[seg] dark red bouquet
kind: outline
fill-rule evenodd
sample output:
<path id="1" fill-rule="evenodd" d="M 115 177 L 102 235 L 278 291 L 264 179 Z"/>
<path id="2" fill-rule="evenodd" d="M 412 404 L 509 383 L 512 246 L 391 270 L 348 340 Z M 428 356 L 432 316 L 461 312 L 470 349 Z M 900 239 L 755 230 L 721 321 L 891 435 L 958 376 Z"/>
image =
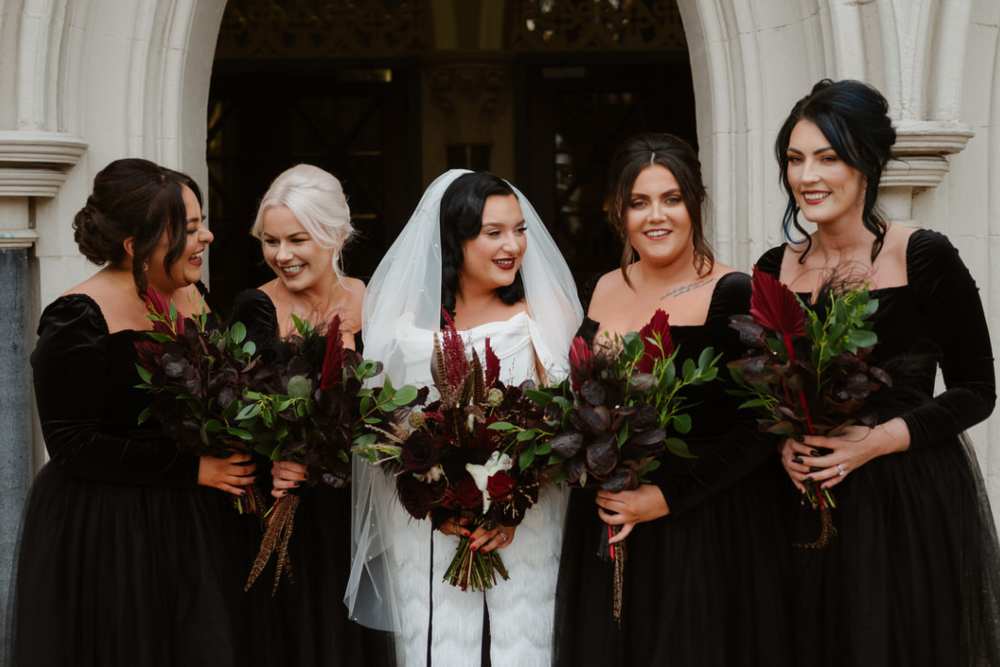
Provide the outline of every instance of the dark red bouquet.
<path id="1" fill-rule="evenodd" d="M 615 492 L 637 488 L 666 454 L 686 458 L 694 457 L 681 437 L 693 427 L 685 396 L 687 388 L 712 382 L 717 376 L 718 357 L 710 347 L 703 350 L 696 359 L 688 358 L 678 367 L 667 314 L 658 309 L 652 319 L 639 331 L 611 338 L 598 344 L 595 352 L 582 336 L 574 340 L 569 354 L 571 401 L 555 389 L 547 389 L 551 405 L 558 407 L 555 435 L 544 440 L 551 449 L 551 462 L 555 468 L 553 479 L 579 487 L 600 489 Z M 609 526 L 602 533 L 601 556 L 614 561 L 614 589 L 613 614 L 617 621 L 621 618 L 625 546 L 623 541 L 610 546 L 607 540 L 618 531 Z"/>
<path id="2" fill-rule="evenodd" d="M 136 343 L 140 387 L 153 393 L 151 404 L 139 415 L 139 424 L 153 417 L 182 450 L 198 456 L 224 457 L 236 452 L 250 452 L 255 435 L 244 424 L 249 406 L 244 397 L 249 388 L 261 383 L 270 372 L 257 355 L 254 343 L 246 340 L 246 328 L 238 322 L 227 328 L 210 327 L 210 317 L 206 311 L 192 318 L 182 318 L 175 307 L 156 291 L 149 288 L 146 294 L 148 316 L 153 324 L 145 339 Z M 237 511 L 258 514 L 264 503 L 251 484 L 245 496 L 235 497 Z"/>
<path id="3" fill-rule="evenodd" d="M 729 364 L 732 376 L 741 387 L 740 393 L 748 399 L 741 406 L 758 410 L 758 424 L 763 431 L 800 440 L 806 435 L 835 435 L 846 426 L 856 423 L 871 425 L 875 416 L 864 410 L 869 396 L 884 386 L 891 386 L 891 379 L 883 370 L 867 363 L 878 336 L 866 324 L 878 307 L 878 300 L 871 297 L 867 288 L 831 282 L 821 290 L 818 301 L 825 304 L 825 314 L 807 306 L 789 289 L 768 273 L 754 269 L 750 315 L 732 316 L 730 325 L 739 332 L 741 340 L 750 350 L 747 356 Z M 835 534 L 831 511 L 837 505 L 829 489 L 819 489 L 813 481 L 806 481 L 806 498 L 821 513 L 821 532 L 816 541 L 799 546 L 814 548 L 825 547 Z"/>
<path id="4" fill-rule="evenodd" d="M 405 387 L 384 396 L 376 411 L 362 412 L 360 395 L 365 381 L 381 372 L 381 364 L 365 360 L 355 351 L 344 347 L 339 317 L 333 317 L 324 334 L 304 321 L 293 316 L 297 334 L 279 342 L 276 358 L 271 364 L 274 371 L 265 381 L 245 392 L 247 406 L 241 414 L 245 427 L 254 433 L 256 450 L 273 460 L 292 461 L 306 466 L 308 473 L 307 485 L 324 484 L 340 488 L 350 483 L 350 454 L 353 441 L 364 422 L 379 423 L 376 415 L 409 405 L 419 394 L 413 387 Z M 283 573 L 289 572 L 288 547 L 294 526 L 294 516 L 300 501 L 299 495 L 293 492 L 278 499 L 267 513 L 265 531 L 260 548 L 245 585 L 248 589 L 260 575 L 273 555 L 276 559 L 275 591 Z"/>
<path id="5" fill-rule="evenodd" d="M 499 382 L 500 364 L 487 339 L 483 361 L 475 351 L 468 358 L 461 338 L 450 318 L 433 345 L 432 375 L 439 398 L 421 409 L 398 412 L 391 423 L 369 427 L 371 432 L 356 441 L 355 451 L 376 465 L 382 465 L 395 475 L 398 498 L 408 513 L 418 520 L 430 517 L 436 524 L 448 519 L 459 520 L 470 528 L 518 525 L 537 501 L 543 460 L 531 438 L 514 436 L 514 431 L 535 434 L 544 426 L 544 410 L 527 395 L 536 390 L 530 381 L 516 388 Z M 509 575 L 498 552 L 472 552 L 469 539 L 463 536 L 444 579 L 462 590 L 484 591 Z"/>

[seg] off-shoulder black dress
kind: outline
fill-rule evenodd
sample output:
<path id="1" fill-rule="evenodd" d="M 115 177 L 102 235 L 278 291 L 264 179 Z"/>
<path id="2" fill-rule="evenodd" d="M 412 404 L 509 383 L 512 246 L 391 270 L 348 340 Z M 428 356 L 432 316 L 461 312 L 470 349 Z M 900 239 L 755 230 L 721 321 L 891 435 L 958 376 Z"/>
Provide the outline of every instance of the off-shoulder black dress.
<path id="1" fill-rule="evenodd" d="M 177 665 L 230 667 L 262 664 L 267 655 L 266 622 L 251 621 L 258 610 L 246 606 L 241 584 L 259 527 L 253 517 L 239 515 L 225 493 L 197 485 L 199 458 L 179 451 L 154 423 L 137 426 L 137 419 L 150 397 L 137 387 L 135 343 L 145 334 L 130 329 L 111 333 L 97 303 L 84 294 L 61 296 L 43 311 L 38 330 L 39 340 L 31 358 L 38 409 L 50 461 L 38 472 L 27 501 L 17 560 L 11 636 L 12 664 L 22 667 L 173 667 Z"/>
<path id="2" fill-rule="evenodd" d="M 362 665 L 376 667 L 395 664 L 394 649 L 390 634 L 368 629 L 349 620 L 343 600 L 350 570 L 351 552 L 351 492 L 349 488 L 338 489 L 320 484 L 299 490 L 301 501 L 296 512 L 295 527 L 289 546 L 294 579 L 282 581 L 274 603 L 278 644 L 287 664 L 299 667 L 329 667 Z M 231 321 L 241 321 L 247 327 L 248 335 L 265 354 L 280 355 L 279 328 L 274 302 L 264 293 L 256 288 L 238 293 L 233 305 Z M 269 588 L 273 571 L 271 564 L 255 587 Z M 263 467 L 261 480 L 270 483 L 270 473 Z"/>
<path id="3" fill-rule="evenodd" d="M 791 656 L 788 587 L 785 580 L 790 549 L 786 520 L 779 513 L 783 491 L 775 439 L 759 433 L 751 416 L 737 411 L 740 400 L 726 394 L 728 373 L 722 367 L 719 380 L 691 393 L 693 429 L 685 439 L 697 459 L 685 460 L 668 455 L 649 480 L 659 486 L 670 508 L 670 516 L 637 525 L 627 540 L 623 618 L 620 630 L 611 617 L 611 565 L 597 558 L 599 532 L 603 525 L 597 517 L 593 492 L 574 490 L 570 501 L 558 583 L 555 664 L 562 666 L 670 665 L 676 667 L 782 666 L 800 663 Z M 696 356 L 709 345 L 724 355 L 720 365 L 743 354 L 735 331 L 728 327 L 729 316 L 748 312 L 750 291 L 747 274 L 731 273 L 717 281 L 705 325 L 670 327 L 681 360 Z M 583 327 L 595 332 L 598 324 L 588 320 Z"/>
<path id="4" fill-rule="evenodd" d="M 993 357 L 987 324 L 975 282 L 947 237 L 930 230 L 918 230 L 909 237 L 906 255 L 907 285 L 873 290 L 880 303 L 873 324 L 879 339 L 872 358 L 894 378 L 894 389 L 874 394 L 872 406 L 881 422 L 900 416 L 910 429 L 911 447 L 905 452 L 877 458 L 851 473 L 834 489 L 838 506 L 833 515 L 839 537 L 824 550 L 795 550 L 793 573 L 797 590 L 793 636 L 798 656 L 809 656 L 808 665 L 883 667 L 954 665 L 960 667 L 1000 664 L 1000 562 L 993 520 L 974 451 L 963 438 L 963 431 L 986 418 L 993 411 L 995 396 Z M 758 268 L 779 277 L 784 250 L 783 246 L 771 249 L 759 259 Z M 817 534 L 816 513 L 803 508 L 796 521 L 802 540 Z M 934 397 L 936 368 L 940 367 L 947 390 Z"/>

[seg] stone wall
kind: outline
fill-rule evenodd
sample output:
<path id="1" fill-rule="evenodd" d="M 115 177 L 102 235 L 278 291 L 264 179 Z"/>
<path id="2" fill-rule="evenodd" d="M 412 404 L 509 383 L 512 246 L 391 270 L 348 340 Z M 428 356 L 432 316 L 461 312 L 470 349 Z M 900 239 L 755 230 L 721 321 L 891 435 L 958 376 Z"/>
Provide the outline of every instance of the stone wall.
<path id="1" fill-rule="evenodd" d="M 791 105 L 821 77 L 867 79 L 888 94 L 900 132 L 900 161 L 890 167 L 881 201 L 891 217 L 943 231 L 956 242 L 982 289 L 996 343 L 1000 334 L 1000 270 L 991 266 L 1000 256 L 1000 44 L 1000 5 L 993 0 L 679 0 L 694 74 L 702 159 L 710 189 L 712 235 L 720 257 L 745 269 L 765 249 L 778 242 L 782 199 L 772 151 L 773 137 Z M 94 270 L 76 253 L 70 223 L 99 167 L 120 156 L 143 156 L 186 171 L 205 183 L 206 99 L 224 0 L 0 0 L 0 246 L 24 248 L 25 263 L 12 265 L 21 282 L 3 282 L 8 295 L 17 283 L 26 320 L 33 327 L 40 308 Z M 1000 509 L 1000 443 L 1000 416 L 973 430 L 996 509 Z M 21 383 L 32 339 L 28 333 L 18 347 L 4 350 L 17 368 L 9 383 Z M 19 395 L 3 376 L 4 409 L 28 415 L 31 402 L 6 403 Z M 33 448 L 29 442 L 0 442 L 0 456 L 17 458 Z M 20 493 L 18 483 L 2 478 L 0 495 Z M 0 516 L 13 517 L 18 508 L 2 506 Z"/>

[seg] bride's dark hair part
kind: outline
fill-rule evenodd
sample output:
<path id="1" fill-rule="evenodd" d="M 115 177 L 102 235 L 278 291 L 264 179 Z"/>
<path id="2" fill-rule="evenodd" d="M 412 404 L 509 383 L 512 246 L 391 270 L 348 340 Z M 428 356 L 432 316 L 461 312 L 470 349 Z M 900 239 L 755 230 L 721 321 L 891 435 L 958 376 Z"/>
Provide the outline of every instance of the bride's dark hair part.
<path id="1" fill-rule="evenodd" d="M 703 214 L 706 191 L 702 178 L 698 156 L 690 144 L 677 136 L 666 133 L 646 133 L 632 137 L 619 147 L 612 159 L 609 171 L 609 182 L 604 207 L 608 220 L 623 242 L 623 251 L 620 266 L 626 284 L 631 285 L 626 268 L 636 260 L 635 252 L 628 240 L 626 216 L 634 183 L 644 169 L 654 164 L 659 165 L 671 172 L 679 185 L 682 198 L 691 220 L 695 268 L 699 276 L 709 274 L 714 266 L 714 254 L 705 236 Z"/>
<path id="2" fill-rule="evenodd" d="M 183 252 L 186 242 L 187 213 L 180 186 L 184 185 L 192 190 L 199 204 L 203 204 L 201 191 L 193 179 L 185 174 L 166 168 L 144 159 L 129 158 L 112 161 L 95 176 L 92 194 L 73 220 L 74 238 L 81 253 L 93 263 L 117 265 L 126 259 L 124 241 L 131 237 L 133 241 L 132 274 L 139 294 L 144 294 L 146 287 L 144 265 L 165 233 L 168 240 L 168 250 L 164 258 L 164 269 L 168 270 Z"/>
<path id="3" fill-rule="evenodd" d="M 441 300 L 442 306 L 450 313 L 454 313 L 459 286 L 459 278 L 464 258 L 462 246 L 463 242 L 476 238 L 481 230 L 483 212 L 487 198 L 491 196 L 515 196 L 515 192 L 506 181 L 488 172 L 475 172 L 462 175 L 453 181 L 443 194 L 440 206 L 441 251 L 442 255 Z M 524 289 L 520 271 L 518 271 L 513 282 L 496 290 L 497 294 L 505 304 L 514 304 L 524 299 Z"/>
<path id="4" fill-rule="evenodd" d="M 860 81 L 823 79 L 817 83 L 809 94 L 798 101 L 779 131 L 775 144 L 775 153 L 780 169 L 780 179 L 788 197 L 783 220 L 784 235 L 790 242 L 792 227 L 804 237 L 807 245 L 798 261 L 802 263 L 811 247 L 811 238 L 798 221 L 799 210 L 787 175 L 789 146 L 791 133 L 800 120 L 809 120 L 819 128 L 839 158 L 863 175 L 866 187 L 862 218 L 864 226 L 875 236 L 870 258 L 874 262 L 882 248 L 888 224 L 876 207 L 879 185 L 883 171 L 891 156 L 891 149 L 896 140 L 896 133 L 888 114 L 889 108 L 888 102 L 878 90 Z"/>

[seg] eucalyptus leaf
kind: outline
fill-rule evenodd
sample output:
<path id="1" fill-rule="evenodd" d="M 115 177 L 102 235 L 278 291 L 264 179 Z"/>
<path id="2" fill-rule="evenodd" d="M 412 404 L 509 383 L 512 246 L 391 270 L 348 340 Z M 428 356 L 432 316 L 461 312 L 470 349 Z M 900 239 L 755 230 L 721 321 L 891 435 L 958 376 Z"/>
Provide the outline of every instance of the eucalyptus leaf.
<path id="1" fill-rule="evenodd" d="M 673 427 L 678 433 L 685 434 L 689 433 L 692 427 L 692 420 L 689 414 L 679 414 L 673 416 L 672 421 Z"/>
<path id="2" fill-rule="evenodd" d="M 238 421 L 242 421 L 250 419 L 257 416 L 260 412 L 261 408 L 259 403 L 252 403 L 243 407 L 237 414 L 235 418 Z"/>
<path id="3" fill-rule="evenodd" d="M 697 457 L 692 454 L 684 441 L 678 438 L 666 438 L 665 445 L 670 453 L 681 458 L 693 459 Z"/>
<path id="4" fill-rule="evenodd" d="M 487 428 L 488 430 L 501 431 L 509 431 L 517 429 L 518 427 L 508 422 L 504 421 L 498 421 L 490 424 Z"/>
<path id="5" fill-rule="evenodd" d="M 417 388 L 411 385 L 407 385 L 398 389 L 396 392 L 393 401 L 399 406 L 406 406 L 413 402 L 418 397 L 418 392 Z"/>
<path id="6" fill-rule="evenodd" d="M 152 378 L 152 373 L 140 365 L 136 363 L 136 368 L 141 379 L 147 384 L 151 384 Z"/>
<path id="7" fill-rule="evenodd" d="M 534 461 L 535 457 L 535 453 L 534 449 L 527 449 L 520 454 L 518 462 L 520 470 L 525 470 L 530 468 Z"/>
<path id="8" fill-rule="evenodd" d="M 229 334 L 230 338 L 234 344 L 239 345 L 243 342 L 246 337 L 247 331 L 245 325 L 241 322 L 234 322 L 230 328 Z"/>
<path id="9" fill-rule="evenodd" d="M 295 398 L 300 398 L 304 399 L 309 397 L 312 392 L 312 383 L 310 379 L 302 375 L 295 375 L 289 379 L 287 390 L 289 396 Z"/>

